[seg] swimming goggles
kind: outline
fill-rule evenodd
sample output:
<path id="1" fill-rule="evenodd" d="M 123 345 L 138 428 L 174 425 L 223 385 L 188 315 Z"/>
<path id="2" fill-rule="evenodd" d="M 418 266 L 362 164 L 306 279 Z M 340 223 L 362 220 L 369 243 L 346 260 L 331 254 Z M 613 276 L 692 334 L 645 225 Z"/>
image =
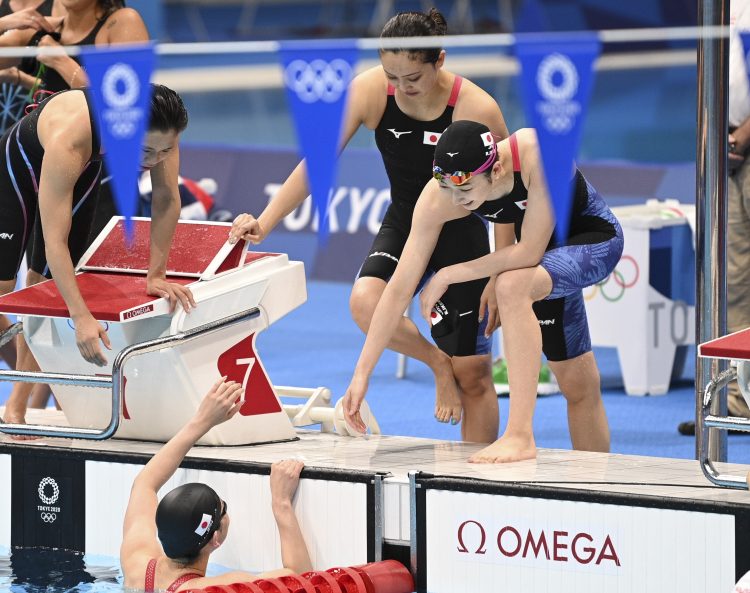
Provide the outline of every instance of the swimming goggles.
<path id="1" fill-rule="evenodd" d="M 458 171 L 451 173 L 447 173 L 433 162 L 433 176 L 437 181 L 450 180 L 454 185 L 459 186 L 465 183 L 472 177 L 487 170 L 494 163 L 497 152 L 496 144 L 493 142 L 490 154 L 488 158 L 479 168 L 472 172 Z"/>

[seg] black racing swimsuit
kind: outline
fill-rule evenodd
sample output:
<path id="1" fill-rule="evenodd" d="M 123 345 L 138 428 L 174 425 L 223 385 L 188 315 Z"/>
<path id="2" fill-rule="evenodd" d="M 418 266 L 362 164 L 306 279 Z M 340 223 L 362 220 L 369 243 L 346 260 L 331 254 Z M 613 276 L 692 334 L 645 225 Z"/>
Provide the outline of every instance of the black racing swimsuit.
<path id="1" fill-rule="evenodd" d="M 394 88 L 389 84 L 385 111 L 375 131 L 375 137 L 391 186 L 391 202 L 385 214 L 380 229 L 357 277 L 377 277 L 387 282 L 393 274 L 409 234 L 415 205 L 424 187 L 431 178 L 435 145 L 446 127 L 452 123 L 454 109 L 463 79 L 456 75 L 448 103 L 440 117 L 430 121 L 416 120 L 402 112 L 396 101 Z M 472 215 L 445 223 L 419 288 L 440 268 L 482 257 L 490 252 L 486 226 L 480 218 Z M 484 326 L 478 323 L 478 307 L 487 279 L 451 285 L 441 299 L 448 309 L 460 311 L 458 347 L 447 354 L 463 356 L 490 353 L 490 341 L 484 337 Z"/>
<path id="2" fill-rule="evenodd" d="M 7 131 L 0 141 L 2 165 L 0 165 L 0 280 L 10 280 L 14 278 L 19 268 L 37 216 L 39 187 L 44 150 L 39 141 L 37 130 L 38 119 L 43 111 L 58 95 L 46 100 Z M 92 158 L 85 166 L 74 187 L 72 207 L 73 216 L 68 243 L 74 266 L 86 250 L 89 228 L 94 212 L 101 172 L 100 140 L 97 133 L 92 132 Z M 30 269 L 49 277 L 43 241 L 39 248 L 34 247 L 29 265 Z M 83 90 L 78 89 L 63 92 L 81 92 L 86 98 L 92 130 L 96 130 L 94 116 L 88 95 Z"/>
<path id="3" fill-rule="evenodd" d="M 556 243 L 554 232 L 540 264 L 549 274 L 553 284 L 551 294 L 532 305 L 540 325 L 544 352 L 548 359 L 554 361 L 569 360 L 592 350 L 583 297 L 582 289 L 602 280 L 611 274 L 621 256 L 624 242 L 621 226 L 602 197 L 586 180 L 577 168 L 573 182 L 574 188 L 568 236 L 562 244 Z M 509 139 L 514 175 L 514 186 L 508 194 L 485 202 L 474 212 L 492 223 L 514 223 L 516 239 L 520 241 L 522 225 L 527 205 L 528 192 L 523 182 L 517 140 L 514 134 Z"/>

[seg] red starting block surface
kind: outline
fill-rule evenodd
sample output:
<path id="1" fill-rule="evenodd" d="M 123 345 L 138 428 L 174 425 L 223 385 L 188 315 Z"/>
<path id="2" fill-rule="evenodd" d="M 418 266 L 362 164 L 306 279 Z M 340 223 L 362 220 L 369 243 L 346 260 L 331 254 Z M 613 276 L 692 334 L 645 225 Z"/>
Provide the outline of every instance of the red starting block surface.
<path id="1" fill-rule="evenodd" d="M 83 360 L 76 342 L 75 329 L 60 291 L 52 280 L 0 297 L 0 312 L 24 315 L 24 337 L 43 372 L 96 375 L 110 370 L 117 353 L 132 345 L 182 334 L 192 329 L 209 326 L 226 317 L 255 309 L 259 313 L 240 323 L 222 325 L 191 340 L 176 339 L 170 346 L 136 355 L 122 368 L 127 387 L 122 390 L 121 421 L 115 437 L 167 441 L 187 422 L 213 384 L 224 376 L 243 385 L 243 404 L 237 417 L 211 430 L 198 444 L 240 445 L 296 439 L 294 429 L 275 392 L 260 359 L 256 341 L 259 334 L 306 299 L 304 268 L 300 262 L 290 262 L 285 254 L 255 252 L 248 255 L 246 243 L 228 244 L 229 224 L 182 221 L 176 227 L 167 268 L 168 280 L 189 287 L 198 306 L 187 312 L 179 304 L 171 311 L 168 299 L 147 295 L 147 271 L 149 260 L 150 220 L 134 219 L 132 236 L 127 237 L 122 219 L 113 218 L 75 267 L 77 285 L 93 317 L 101 322 L 111 345 L 106 367 L 98 367 Z M 71 426 L 100 429 L 108 425 L 111 414 L 111 393 L 107 389 L 60 385 L 55 387 L 55 395 Z"/>
<path id="2" fill-rule="evenodd" d="M 206 274 L 212 274 L 241 266 L 243 262 L 243 241 L 231 246 L 227 245 L 228 229 L 226 225 L 181 221 L 175 230 L 167 266 L 167 275 L 174 276 L 200 277 Z M 81 259 L 76 268 L 82 270 L 99 270 L 146 273 L 148 271 L 150 252 L 150 221 L 146 219 L 133 219 L 132 235 L 129 239 L 126 234 L 124 221 L 113 219 L 108 226 Z"/>
<path id="3" fill-rule="evenodd" d="M 88 307 L 95 319 L 106 321 L 121 321 L 127 319 L 129 312 L 144 308 L 153 310 L 155 302 L 161 301 L 161 297 L 151 297 L 146 294 L 146 276 L 101 272 L 96 274 L 82 273 L 77 275 L 78 287 Z M 3 297 L 1 307 L 3 312 L 22 315 L 35 315 L 47 317 L 69 317 L 68 309 L 54 282 L 50 280 L 40 284 L 20 290 Z M 185 285 L 193 283 L 195 279 L 182 277 L 169 277 L 168 281 Z"/>
<path id="4" fill-rule="evenodd" d="M 750 360 L 750 328 L 703 343 L 699 345 L 699 356 L 736 360 Z"/>

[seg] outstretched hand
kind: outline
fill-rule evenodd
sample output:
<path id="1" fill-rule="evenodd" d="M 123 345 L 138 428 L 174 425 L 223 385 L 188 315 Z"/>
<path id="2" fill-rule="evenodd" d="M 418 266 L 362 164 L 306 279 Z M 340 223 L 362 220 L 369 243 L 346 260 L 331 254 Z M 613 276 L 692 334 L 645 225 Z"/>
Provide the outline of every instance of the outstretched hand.
<path id="1" fill-rule="evenodd" d="M 252 215 L 244 213 L 237 216 L 233 222 L 228 241 L 233 244 L 242 239 L 248 241 L 253 244 L 258 244 L 264 240 L 266 235 L 258 220 Z"/>
<path id="2" fill-rule="evenodd" d="M 211 389 L 203 398 L 194 417 L 195 421 L 209 429 L 232 418 L 239 410 L 243 402 L 241 401 L 242 389 L 242 385 L 233 381 L 226 381 L 226 377 L 223 377 L 213 385 Z"/>
<path id="3" fill-rule="evenodd" d="M 360 412 L 360 408 L 367 392 L 369 380 L 365 379 L 361 379 L 355 375 L 345 393 L 343 400 L 343 411 L 346 423 L 352 428 L 361 433 L 367 432 L 367 426 L 362 419 Z"/>

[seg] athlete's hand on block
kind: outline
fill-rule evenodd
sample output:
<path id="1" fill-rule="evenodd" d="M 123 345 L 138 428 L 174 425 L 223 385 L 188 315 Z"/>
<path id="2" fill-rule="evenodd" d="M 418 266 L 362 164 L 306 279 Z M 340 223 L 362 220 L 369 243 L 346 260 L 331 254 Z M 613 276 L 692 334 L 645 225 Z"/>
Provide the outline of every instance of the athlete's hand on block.
<path id="1" fill-rule="evenodd" d="M 229 243 L 233 244 L 242 239 L 248 241 L 253 244 L 257 244 L 263 241 L 266 235 L 259 222 L 254 216 L 245 213 L 237 216 L 233 222 L 229 237 Z"/>
<path id="2" fill-rule="evenodd" d="M 169 300 L 170 308 L 170 312 L 173 312 L 179 300 L 184 310 L 189 313 L 191 309 L 197 306 L 194 300 L 194 298 L 190 289 L 180 284 L 168 282 L 165 278 L 147 278 L 147 295 L 165 298 Z"/>
<path id="3" fill-rule="evenodd" d="M 207 430 L 232 418 L 239 410 L 242 404 L 240 397 L 242 393 L 242 385 L 233 381 L 226 381 L 226 377 L 222 377 L 219 381 L 216 382 L 202 400 L 194 417 L 194 421 L 199 424 Z"/>
<path id="4" fill-rule="evenodd" d="M 82 357 L 88 362 L 100 366 L 104 366 L 108 363 L 99 344 L 100 339 L 106 348 L 111 350 L 111 345 L 105 329 L 89 312 L 79 318 L 74 318 L 73 321 L 75 329 L 76 342 Z"/>
<path id="5" fill-rule="evenodd" d="M 355 375 L 346 391 L 343 400 L 343 410 L 346 423 L 352 428 L 361 433 L 366 433 L 367 427 L 360 415 L 360 408 L 367 392 L 369 381 L 365 378 L 360 378 Z"/>

